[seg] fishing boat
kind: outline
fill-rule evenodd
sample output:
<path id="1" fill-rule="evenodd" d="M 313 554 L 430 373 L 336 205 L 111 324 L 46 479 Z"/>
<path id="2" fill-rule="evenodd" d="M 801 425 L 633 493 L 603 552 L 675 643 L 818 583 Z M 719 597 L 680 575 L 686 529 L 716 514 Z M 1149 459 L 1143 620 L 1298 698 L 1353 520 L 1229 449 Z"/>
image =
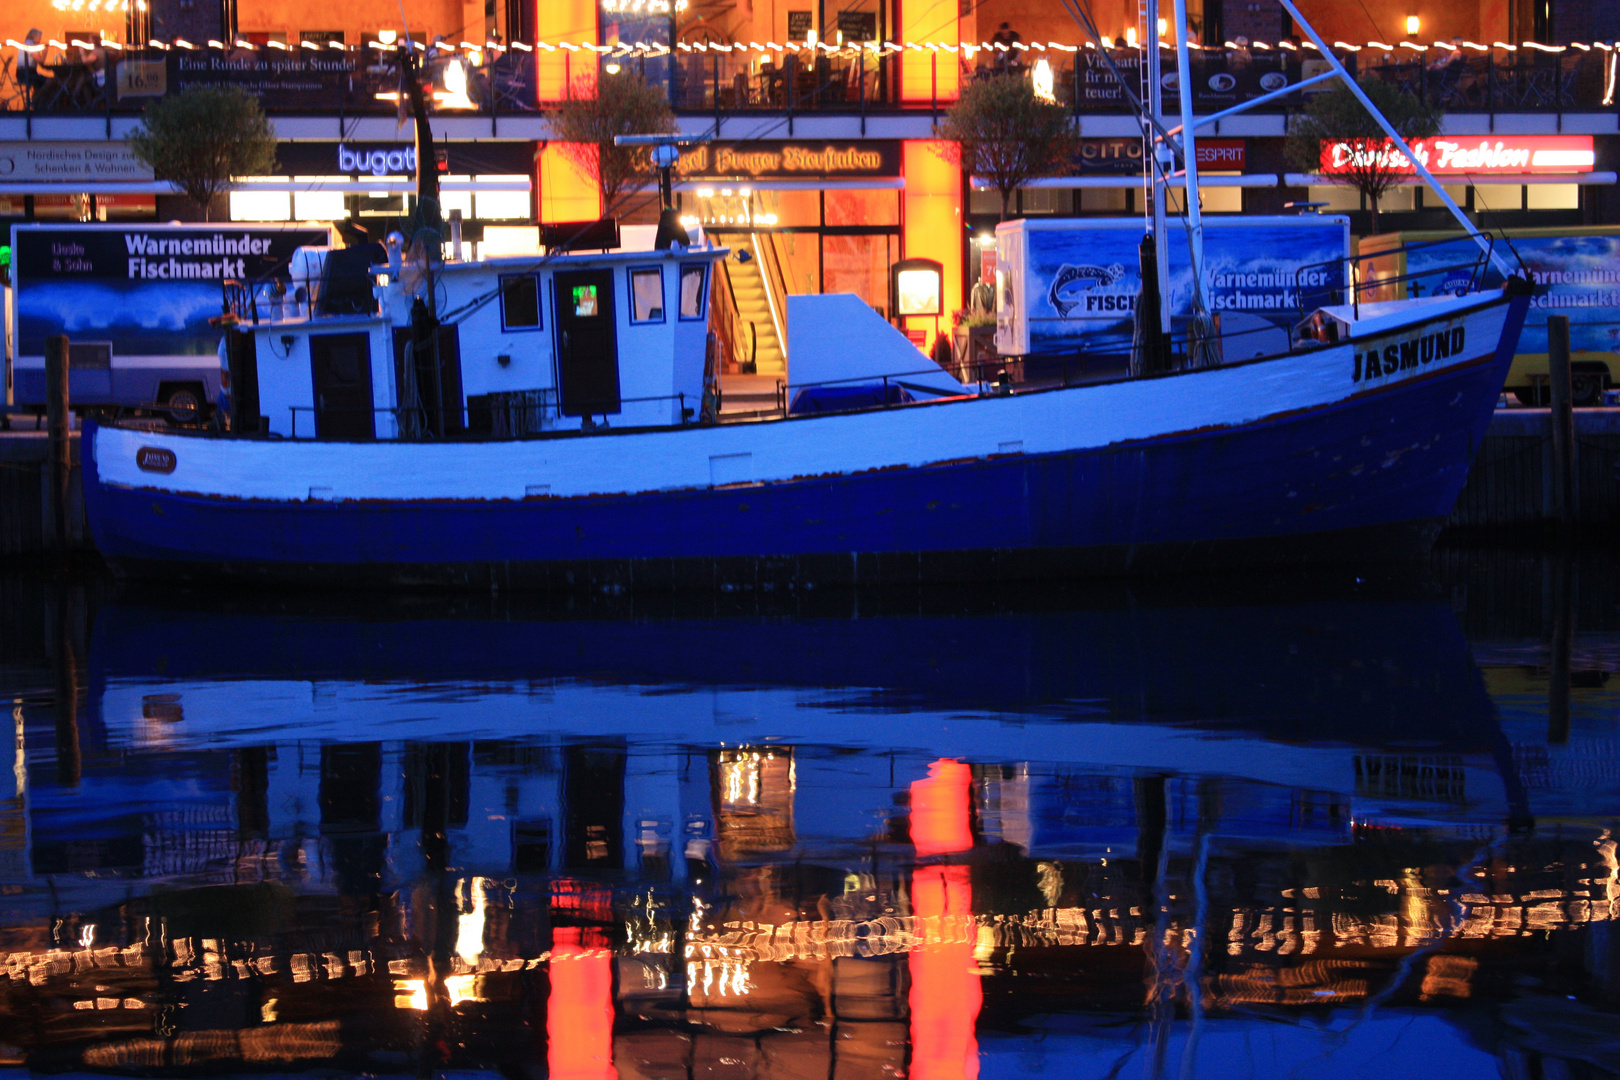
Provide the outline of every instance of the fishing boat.
<path id="1" fill-rule="evenodd" d="M 1420 555 L 1455 502 L 1499 394 L 1529 303 L 1529 289 L 1458 210 L 1481 252 L 1460 295 L 1372 301 L 1350 265 L 1276 345 L 1256 351 L 1220 331 L 1199 300 L 1179 336 L 1147 332 L 1129 374 L 1082 385 L 954 381 L 854 296 L 792 296 L 788 322 L 796 375 L 774 416 L 729 422 L 712 407 L 716 377 L 707 338 L 708 296 L 724 248 L 680 230 L 667 192 L 676 139 L 648 137 L 664 175 L 666 218 L 650 250 L 602 248 L 441 264 L 418 246 L 302 251 L 293 264 L 305 284 L 272 305 L 249 282 L 228 288 L 228 365 L 236 424 L 227 432 L 153 430 L 122 423 L 86 424 L 83 459 L 87 516 L 99 550 L 120 573 L 138 576 L 611 591 L 650 588 L 766 589 L 876 583 L 1020 579 Z M 1193 282 L 1203 278 L 1193 119 L 1184 93 L 1181 129 L 1161 130 L 1158 184 L 1186 183 Z M 1508 283 L 1479 289 L 1488 261 Z M 1145 257 L 1141 308 L 1153 306 Z M 801 358 L 814 358 L 819 379 L 804 379 Z M 1176 5 L 1184 71 L 1185 13 Z M 1160 221 L 1153 232 L 1161 249 L 1171 229 Z"/>

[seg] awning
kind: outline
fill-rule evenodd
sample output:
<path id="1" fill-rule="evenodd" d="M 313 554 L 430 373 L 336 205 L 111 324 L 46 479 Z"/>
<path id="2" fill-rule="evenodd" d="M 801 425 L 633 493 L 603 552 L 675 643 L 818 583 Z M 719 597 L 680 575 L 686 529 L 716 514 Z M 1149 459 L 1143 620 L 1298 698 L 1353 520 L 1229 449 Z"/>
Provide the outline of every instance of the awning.
<path id="1" fill-rule="evenodd" d="M 1519 174 L 1501 173 L 1479 174 L 1437 174 L 1436 179 L 1445 186 L 1568 184 L 1593 185 L 1611 185 L 1617 183 L 1617 173 L 1612 171 L 1594 171 L 1589 172 L 1562 174 Z M 1290 173 L 1285 175 L 1284 184 L 1291 187 L 1322 186 L 1335 183 L 1344 184 L 1342 179 L 1337 180 L 1317 174 L 1304 174 Z M 1395 185 L 1414 185 L 1425 183 L 1420 176 L 1412 175 L 1394 180 Z"/>
<path id="2" fill-rule="evenodd" d="M 415 180 L 368 178 L 356 181 L 344 179 L 299 180 L 276 178 L 239 181 L 230 189 L 239 192 L 303 192 L 326 191 L 354 194 L 413 194 L 416 190 Z M 95 182 L 25 182 L 7 183 L 0 180 L 0 195 L 165 195 L 182 193 L 174 183 L 161 181 Z M 526 180 L 490 180 L 452 181 L 440 180 L 439 189 L 448 192 L 530 192 L 533 182 Z"/>
<path id="3" fill-rule="evenodd" d="M 812 179 L 771 178 L 755 179 L 741 178 L 719 179 L 685 179 L 676 181 L 673 185 L 675 191 L 688 191 L 748 188 L 753 191 L 783 190 L 788 191 L 811 190 L 902 190 L 906 185 L 904 177 L 873 177 L 867 178 Z M 641 186 L 642 191 L 657 191 L 656 183 Z"/>
<path id="4" fill-rule="evenodd" d="M 1143 187 L 1147 180 L 1141 175 L 1111 175 L 1107 176 L 1069 176 L 1045 178 L 1031 181 L 1020 186 L 1026 188 L 1097 189 L 1135 189 Z M 1201 187 L 1218 188 L 1256 188 L 1277 186 L 1279 178 L 1277 174 L 1245 174 L 1241 175 L 1200 175 L 1199 182 Z M 975 176 L 970 178 L 970 186 L 976 190 L 993 190 L 995 186 L 983 178 Z M 1185 178 L 1179 176 L 1168 181 L 1171 188 L 1185 188 Z"/>

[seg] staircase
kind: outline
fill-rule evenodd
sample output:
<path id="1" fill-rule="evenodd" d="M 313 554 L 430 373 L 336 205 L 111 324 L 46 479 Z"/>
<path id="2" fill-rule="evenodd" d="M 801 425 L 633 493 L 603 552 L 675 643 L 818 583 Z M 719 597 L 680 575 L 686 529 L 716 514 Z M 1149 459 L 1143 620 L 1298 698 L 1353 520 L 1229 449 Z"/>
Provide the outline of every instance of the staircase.
<path id="1" fill-rule="evenodd" d="M 723 242 L 734 249 L 725 264 L 738 314 L 736 350 L 734 354 L 741 360 L 746 360 L 752 351 L 756 375 L 780 378 L 786 376 L 786 362 L 783 344 L 778 337 L 767 294 L 763 268 L 753 236 L 739 233 L 727 235 Z M 746 263 L 739 262 L 736 254 L 746 250 L 751 257 Z"/>

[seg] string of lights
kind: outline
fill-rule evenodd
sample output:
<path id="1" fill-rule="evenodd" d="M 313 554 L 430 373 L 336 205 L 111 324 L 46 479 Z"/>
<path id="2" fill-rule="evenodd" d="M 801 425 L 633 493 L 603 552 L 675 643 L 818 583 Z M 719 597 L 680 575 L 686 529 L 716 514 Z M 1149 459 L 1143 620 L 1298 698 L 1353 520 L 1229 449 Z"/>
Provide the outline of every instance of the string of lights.
<path id="1" fill-rule="evenodd" d="M 535 42 L 438 42 L 438 51 L 593 52 L 614 58 L 664 57 L 673 51 L 685 54 L 750 54 L 819 53 L 828 55 L 891 54 L 906 52 L 941 53 L 971 57 L 993 52 L 1077 53 L 1097 50 L 1097 44 L 1074 45 L 1056 42 L 977 43 L 868 41 L 864 42 L 679 42 L 672 50 L 668 44 L 648 41 L 600 43 L 585 39 L 577 41 Z M 1350 54 L 1370 50 L 1390 53 L 1402 50 L 1423 54 L 1433 50 L 1513 53 L 1523 50 L 1551 54 L 1571 52 L 1616 52 L 1617 43 L 1601 41 L 1549 45 L 1528 41 L 1516 45 L 1498 40 L 1488 45 L 1470 41 L 1421 43 L 1405 40 L 1394 45 L 1374 40 L 1359 44 L 1335 40 L 1331 48 Z M 214 39 L 199 45 L 183 38 L 150 41 L 143 47 L 165 50 L 225 49 L 338 51 L 393 50 L 398 46 L 392 32 L 379 32 L 378 37 L 355 46 L 335 41 L 302 41 L 295 45 L 279 41 L 255 42 L 238 38 L 229 44 Z M 1201 45 L 1189 41 L 1189 47 L 1206 52 L 1279 50 L 1304 53 L 1317 50 L 1313 43 L 1251 41 L 1245 44 L 1227 41 L 1219 45 Z M 58 10 L 127 11 L 129 0 L 53 0 Z M 1133 32 L 1128 39 L 1102 38 L 1102 49 L 1142 52 Z M 7 38 L 6 47 L 32 52 L 69 46 L 55 39 L 38 45 Z M 99 45 L 119 49 L 139 47 L 102 36 Z M 1175 43 L 1159 38 L 1158 48 L 1173 51 Z M 425 51 L 429 47 L 420 41 L 410 43 L 417 51 Z M 145 10 L 146 0 L 134 0 L 138 10 Z"/>

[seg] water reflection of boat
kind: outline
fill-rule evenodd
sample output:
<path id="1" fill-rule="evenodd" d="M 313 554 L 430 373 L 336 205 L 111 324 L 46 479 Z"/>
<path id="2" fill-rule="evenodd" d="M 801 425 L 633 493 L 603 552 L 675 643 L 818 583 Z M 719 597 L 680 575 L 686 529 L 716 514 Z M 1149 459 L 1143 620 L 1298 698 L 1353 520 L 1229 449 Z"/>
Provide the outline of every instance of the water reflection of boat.
<path id="1" fill-rule="evenodd" d="M 586 619 L 546 610 L 419 607 L 369 616 L 124 602 L 102 610 L 90 651 L 90 703 L 74 741 L 45 716 L 24 715 L 26 869 L 7 875 L 13 936 L 1 1009 L 56 1009 L 57 1023 L 28 1036 L 18 1055 L 38 1069 L 484 1069 L 563 1076 L 699 1076 L 728 1061 L 747 1077 L 994 1073 L 1011 1055 L 1068 1046 L 1087 1060 L 1150 1052 L 1154 1038 L 1184 1049 L 1190 1028 L 1155 1011 L 1207 1016 L 1205 1057 L 1239 1047 L 1261 1008 L 1272 1020 L 1311 1017 L 1272 1042 L 1282 1063 L 1321 1053 L 1340 1066 L 1393 1033 L 1378 1017 L 1358 1028 L 1340 1011 L 1377 1002 L 1439 1044 L 1470 1053 L 1455 1017 L 1506 985 L 1489 965 L 1564 948 L 1548 940 L 1620 916 L 1620 864 L 1586 838 L 1498 848 L 1508 811 L 1492 753 L 1491 710 L 1448 609 L 1421 601 L 1324 599 L 1246 607 L 1113 601 L 1086 608 L 949 616 Z"/>

